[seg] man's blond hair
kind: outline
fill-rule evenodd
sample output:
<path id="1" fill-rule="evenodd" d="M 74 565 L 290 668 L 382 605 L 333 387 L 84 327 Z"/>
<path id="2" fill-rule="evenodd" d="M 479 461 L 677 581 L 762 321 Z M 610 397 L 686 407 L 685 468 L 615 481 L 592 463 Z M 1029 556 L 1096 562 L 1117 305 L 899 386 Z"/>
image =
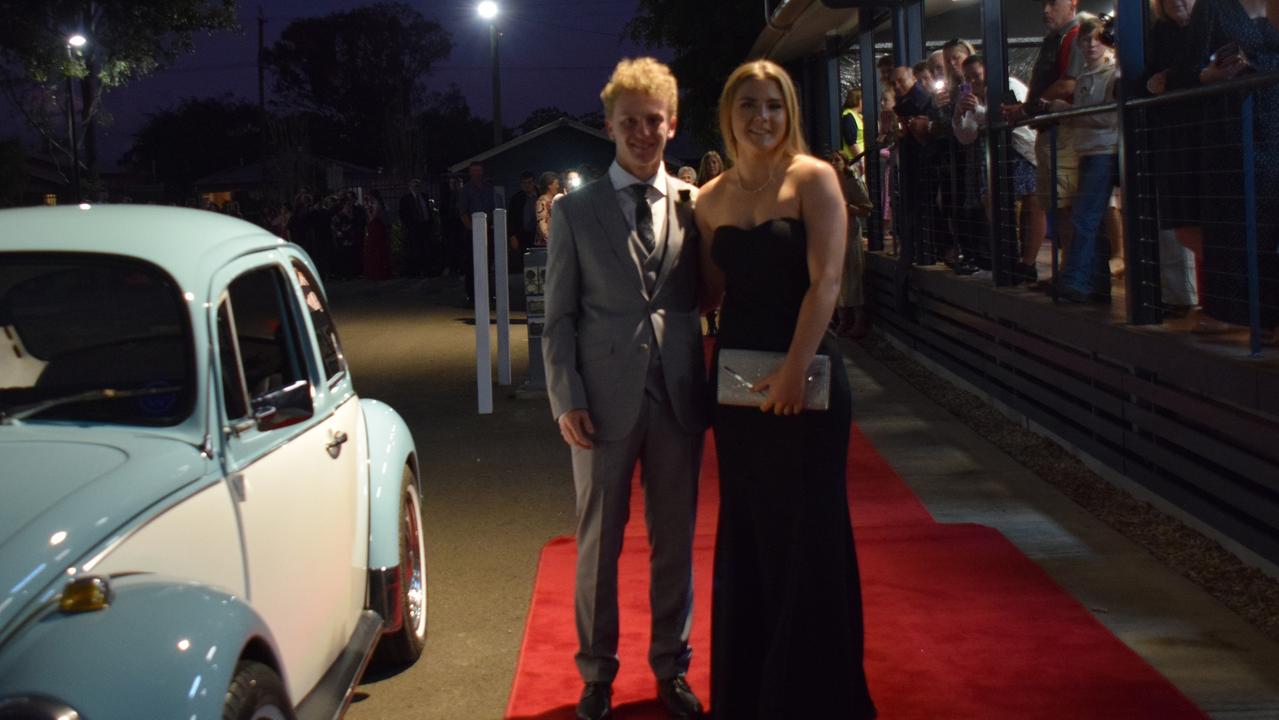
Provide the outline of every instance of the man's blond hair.
<path id="1" fill-rule="evenodd" d="M 667 102 L 670 118 L 676 117 L 678 106 L 678 86 L 675 76 L 666 65 L 651 57 L 623 59 L 615 68 L 608 82 L 600 94 L 606 117 L 611 115 L 616 100 L 622 92 L 632 91 L 649 95 Z"/>

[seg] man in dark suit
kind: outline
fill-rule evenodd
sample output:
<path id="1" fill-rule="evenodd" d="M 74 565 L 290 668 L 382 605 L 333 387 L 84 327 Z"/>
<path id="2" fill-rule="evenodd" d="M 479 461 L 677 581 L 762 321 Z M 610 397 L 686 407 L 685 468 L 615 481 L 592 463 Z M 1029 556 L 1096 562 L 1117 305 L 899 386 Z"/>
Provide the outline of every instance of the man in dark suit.
<path id="1" fill-rule="evenodd" d="M 618 597 L 617 565 L 628 515 L 632 473 L 639 462 L 645 497 L 645 518 L 652 547 L 650 594 L 652 620 L 649 663 L 658 681 L 658 696 L 673 718 L 699 718 L 703 708 L 685 680 L 691 654 L 688 643 L 692 605 L 692 547 L 700 456 L 707 420 L 705 371 L 698 300 L 698 250 L 692 213 L 695 188 L 667 174 L 661 158 L 676 128 L 677 84 L 668 68 L 650 57 L 620 62 L 602 93 L 608 133 L 616 145 L 616 158 L 605 176 L 559 199 L 551 216 L 543 349 L 552 411 L 571 453 L 577 508 L 576 620 L 580 646 L 575 659 L 585 685 L 576 710 L 579 720 L 597 720 L 611 716 L 611 684 L 618 670 Z"/>
<path id="2" fill-rule="evenodd" d="M 508 243 L 508 272 L 515 274 L 523 271 L 523 252 L 534 245 L 536 225 L 536 211 L 537 189 L 533 173 L 526 170 L 520 174 L 519 192 L 515 193 L 508 203 L 507 227 Z"/>
<path id="3" fill-rule="evenodd" d="M 408 253 L 408 275 L 418 277 L 426 275 L 431 262 L 428 256 L 427 238 L 430 215 L 427 198 L 422 191 L 422 182 L 415 178 L 409 182 L 409 192 L 401 197 L 399 203 L 399 216 L 404 232 L 404 238 Z"/>

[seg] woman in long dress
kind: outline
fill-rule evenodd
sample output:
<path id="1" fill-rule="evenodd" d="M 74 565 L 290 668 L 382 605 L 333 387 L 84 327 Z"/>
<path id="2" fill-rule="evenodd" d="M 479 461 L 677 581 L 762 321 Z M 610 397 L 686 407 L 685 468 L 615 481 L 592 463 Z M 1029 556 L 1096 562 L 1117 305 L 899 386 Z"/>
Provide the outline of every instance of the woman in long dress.
<path id="1" fill-rule="evenodd" d="M 718 348 L 739 348 L 786 353 L 781 365 L 754 385 L 763 395 L 759 408 L 716 406 L 714 428 L 719 464 L 721 501 L 714 568 L 711 704 L 714 717 L 735 720 L 750 718 L 873 718 L 875 714 L 862 667 L 862 622 L 859 579 L 846 494 L 845 474 L 851 419 L 851 395 L 837 344 L 825 331 L 839 294 L 846 235 L 845 205 L 834 169 L 808 154 L 799 127 L 795 88 L 783 69 L 767 60 L 744 64 L 731 75 L 721 96 L 719 116 L 731 168 L 701 189 L 695 214 L 702 239 L 702 270 L 707 304 L 723 300 Z M 807 367 L 818 352 L 831 357 L 830 409 L 823 411 L 803 410 Z"/>

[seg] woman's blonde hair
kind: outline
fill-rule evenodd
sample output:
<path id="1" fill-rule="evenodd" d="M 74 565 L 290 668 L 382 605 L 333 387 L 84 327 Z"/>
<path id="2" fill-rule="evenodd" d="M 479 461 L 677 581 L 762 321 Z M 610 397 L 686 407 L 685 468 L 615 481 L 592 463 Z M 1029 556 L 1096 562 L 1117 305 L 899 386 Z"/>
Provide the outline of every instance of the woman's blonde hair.
<path id="1" fill-rule="evenodd" d="M 667 102 L 670 118 L 676 118 L 678 107 L 678 85 L 675 77 L 668 66 L 651 57 L 631 58 L 624 59 L 617 64 L 608 82 L 600 94 L 606 118 L 610 116 L 617 98 L 622 92 L 633 91 L 653 96 Z"/>
<path id="2" fill-rule="evenodd" d="M 798 124 L 800 116 L 796 89 L 790 77 L 782 67 L 768 60 L 754 60 L 746 63 L 735 69 L 726 82 L 720 97 L 718 114 L 720 130 L 724 140 L 726 153 L 730 162 L 737 162 L 737 141 L 732 132 L 731 115 L 734 96 L 744 83 L 750 80 L 769 80 L 775 82 L 781 91 L 787 118 L 787 128 L 783 144 L 785 153 L 792 154 L 808 153 L 808 147 Z"/>

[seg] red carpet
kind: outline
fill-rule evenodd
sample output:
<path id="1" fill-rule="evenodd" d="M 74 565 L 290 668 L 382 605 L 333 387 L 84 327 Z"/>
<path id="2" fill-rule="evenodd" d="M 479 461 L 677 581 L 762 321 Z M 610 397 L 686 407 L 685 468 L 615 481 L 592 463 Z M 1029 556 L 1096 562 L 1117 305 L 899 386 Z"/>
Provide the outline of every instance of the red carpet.
<path id="1" fill-rule="evenodd" d="M 998 532 L 983 526 L 937 524 L 860 432 L 854 428 L 849 461 L 850 501 L 862 574 L 866 631 L 865 663 L 871 690 L 884 720 L 1115 718 L 1172 720 L 1206 717 L 1188 699 L 1113 635 Z M 572 607 L 575 548 L 572 538 L 559 538 L 543 549 L 506 718 L 510 720 L 571 720 L 581 684 L 572 659 L 576 646 Z M 620 568 L 622 633 L 618 650 L 622 668 L 614 684 L 614 705 L 618 720 L 663 719 L 646 659 L 648 635 L 648 571 L 639 488 Z M 705 701 L 709 698 L 710 584 L 717 491 L 713 443 L 708 442 L 699 509 L 698 541 L 695 547 L 695 602 L 690 683 Z"/>

